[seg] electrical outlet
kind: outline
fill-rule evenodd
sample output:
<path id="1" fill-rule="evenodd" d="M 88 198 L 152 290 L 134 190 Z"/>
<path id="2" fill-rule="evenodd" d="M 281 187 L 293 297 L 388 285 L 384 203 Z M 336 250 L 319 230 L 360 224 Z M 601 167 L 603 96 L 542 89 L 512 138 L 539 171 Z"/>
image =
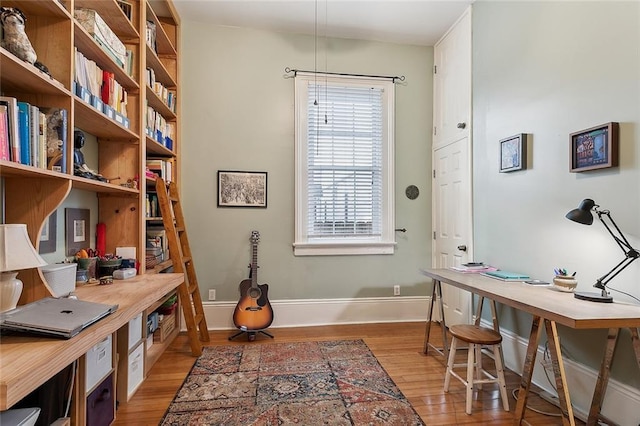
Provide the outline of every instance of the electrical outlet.
<path id="1" fill-rule="evenodd" d="M 216 299 L 216 290 L 214 289 L 209 289 L 209 293 L 208 298 L 209 301 L 215 301 Z"/>
<path id="2" fill-rule="evenodd" d="M 400 295 L 400 285 L 394 285 L 394 296 L 396 296 Z"/>

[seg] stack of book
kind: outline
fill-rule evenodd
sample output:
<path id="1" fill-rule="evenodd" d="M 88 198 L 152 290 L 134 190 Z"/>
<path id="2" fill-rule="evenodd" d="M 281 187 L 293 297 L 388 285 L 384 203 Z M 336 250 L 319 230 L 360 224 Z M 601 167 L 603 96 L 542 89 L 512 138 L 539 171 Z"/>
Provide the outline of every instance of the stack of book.
<path id="1" fill-rule="evenodd" d="M 471 263 L 466 263 L 459 266 L 453 266 L 449 268 L 455 271 L 465 273 L 482 273 L 492 271 L 496 271 L 497 268 L 485 264 L 481 262 L 469 262 Z"/>

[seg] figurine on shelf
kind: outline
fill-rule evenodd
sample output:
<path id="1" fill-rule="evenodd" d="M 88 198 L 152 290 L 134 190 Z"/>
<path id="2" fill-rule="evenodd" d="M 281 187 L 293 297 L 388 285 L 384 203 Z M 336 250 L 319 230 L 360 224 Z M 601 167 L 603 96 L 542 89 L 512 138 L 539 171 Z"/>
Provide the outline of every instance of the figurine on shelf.
<path id="1" fill-rule="evenodd" d="M 84 156 L 81 150 L 85 143 L 85 136 L 83 132 L 79 130 L 74 130 L 74 175 L 86 178 L 107 182 L 107 179 L 98 173 L 92 170 L 86 165 L 85 161 Z"/>
<path id="2" fill-rule="evenodd" d="M 20 59 L 28 63 L 33 65 L 41 71 L 51 76 L 48 68 L 37 60 L 37 55 L 26 34 L 25 29 L 26 17 L 20 9 L 9 7 L 0 7 L 0 22 L 2 25 L 2 38 L 0 45 L 7 50 Z"/>

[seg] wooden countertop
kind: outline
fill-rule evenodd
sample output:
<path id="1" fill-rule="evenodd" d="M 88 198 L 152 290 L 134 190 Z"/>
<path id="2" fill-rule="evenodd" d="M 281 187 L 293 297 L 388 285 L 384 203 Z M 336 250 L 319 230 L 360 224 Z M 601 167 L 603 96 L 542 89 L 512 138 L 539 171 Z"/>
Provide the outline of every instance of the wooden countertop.
<path id="1" fill-rule="evenodd" d="M 640 327 L 640 305 L 615 301 L 611 303 L 598 303 L 576 299 L 573 293 L 562 292 L 546 286 L 539 286 L 527 284 L 523 282 L 508 282 L 488 277 L 475 273 L 462 273 L 447 269 L 422 269 L 423 274 L 434 279 L 488 298 L 536 316 L 554 321 L 559 324 L 576 329 L 611 328 Z M 589 291 L 599 291 L 595 288 Z"/>
<path id="2" fill-rule="evenodd" d="M 75 288 L 78 299 L 102 303 L 119 305 L 117 311 L 102 319 L 69 340 L 64 339 L 18 335 L 3 336 L 0 342 L 0 410 L 6 410 L 81 356 L 108 335 L 115 332 L 138 314 L 146 309 L 182 283 L 184 278 L 182 273 L 140 275 L 127 280 L 114 280 L 114 284 L 101 286 L 96 284 L 87 285 Z"/>

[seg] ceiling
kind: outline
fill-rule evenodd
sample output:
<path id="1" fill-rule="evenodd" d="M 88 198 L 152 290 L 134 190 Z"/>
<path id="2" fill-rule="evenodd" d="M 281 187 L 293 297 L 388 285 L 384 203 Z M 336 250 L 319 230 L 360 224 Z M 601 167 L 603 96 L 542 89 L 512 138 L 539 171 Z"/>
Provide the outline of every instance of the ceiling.
<path id="1" fill-rule="evenodd" d="M 173 0 L 182 21 L 194 20 L 217 25 L 252 28 L 282 32 L 332 37 L 390 42 L 394 43 L 433 46 L 462 13 L 473 0 L 293 0 L 286 1 L 277 0 Z"/>

